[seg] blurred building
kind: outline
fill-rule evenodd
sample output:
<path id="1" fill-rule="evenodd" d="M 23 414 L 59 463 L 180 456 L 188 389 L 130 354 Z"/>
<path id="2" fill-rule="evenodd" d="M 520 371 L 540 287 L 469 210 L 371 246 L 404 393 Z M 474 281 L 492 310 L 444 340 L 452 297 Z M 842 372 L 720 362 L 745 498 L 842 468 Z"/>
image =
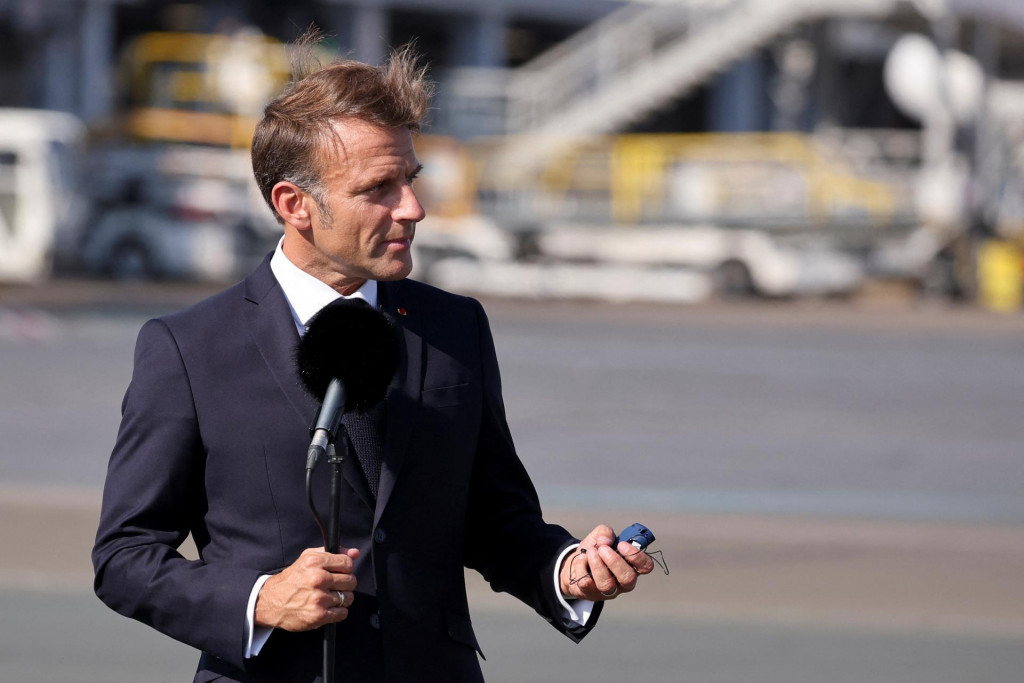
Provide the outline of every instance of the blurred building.
<path id="1" fill-rule="evenodd" d="M 188 4 L 169 0 L 8 0 L 0 3 L 0 106 L 38 107 L 72 112 L 90 123 L 114 112 L 118 97 L 115 66 L 120 51 L 134 35 L 152 31 L 229 32 L 243 26 L 255 26 L 264 33 L 287 42 L 314 22 L 329 34 L 329 44 L 339 52 L 370 62 L 379 61 L 389 47 L 415 38 L 440 78 L 452 67 L 506 67 L 518 65 L 624 3 L 614 0 L 492 0 L 484 3 L 467 0 L 220 0 Z"/>
<path id="2" fill-rule="evenodd" d="M 0 3 L 0 106 L 27 106 L 69 111 L 91 123 L 115 111 L 119 95 L 115 66 L 120 51 L 135 34 L 156 31 L 228 32 L 249 25 L 286 42 L 313 22 L 327 31 L 332 48 L 367 61 L 379 61 L 388 47 L 415 38 L 442 85 L 437 128 L 462 137 L 505 131 L 510 108 L 513 130 L 542 126 L 537 116 L 572 109 L 589 113 L 555 123 L 589 132 L 684 131 L 810 130 L 823 122 L 845 127 L 896 127 L 913 125 L 893 106 L 882 85 L 882 64 L 894 41 L 907 29 L 933 34 L 926 11 L 948 4 L 958 22 L 958 29 L 944 38 L 967 52 L 987 51 L 988 64 L 1005 78 L 1024 78 L 1024 6 L 1017 0 L 870 0 L 854 3 L 825 0 L 784 2 L 757 0 L 649 0 L 631 3 L 614 0 L 293 0 L 219 0 L 192 4 L 167 0 L 8 0 Z M 620 68 L 626 59 L 647 59 L 661 84 L 641 82 Z M 535 82 L 507 70 L 527 63 L 587 26 L 591 28 L 527 70 Z M 983 42 L 975 26 L 991 27 Z M 601 26 L 591 24 L 619 10 Z"/>
<path id="3" fill-rule="evenodd" d="M 90 162 L 107 175 L 91 174 L 90 198 L 105 219 L 127 207 L 155 207 L 174 218 L 230 214 L 230 225 L 252 226 L 267 218 L 263 206 L 238 217 L 232 192 L 211 190 L 211 177 L 242 192 L 250 180 L 244 150 L 263 102 L 288 79 L 283 45 L 314 24 L 326 32 L 325 50 L 375 63 L 392 47 L 414 39 L 440 87 L 421 148 L 433 172 L 422 184 L 437 218 L 487 217 L 505 232 L 523 235 L 511 251 L 519 257 L 553 245 L 532 238 L 535 233 L 567 232 L 564 222 L 593 226 L 670 226 L 692 237 L 700 224 L 721 247 L 699 267 L 716 273 L 738 261 L 725 250 L 742 230 L 810 238 L 855 251 L 876 272 L 927 277 L 938 257 L 950 262 L 945 280 L 970 281 L 961 264 L 973 263 L 975 242 L 963 235 L 994 235 L 1013 241 L 1009 271 L 1024 252 L 1024 3 L 1018 0 L 516 0 L 0 0 L 0 106 L 52 109 L 72 113 L 90 126 Z M 111 254 L 126 253 L 131 266 L 154 252 L 112 229 L 108 241 L 96 237 L 110 221 L 93 220 L 89 229 L 99 271 L 118 272 Z M 917 35 L 917 50 L 893 84 L 892 55 L 908 35 Z M 654 249 L 644 267 L 694 265 Z M 931 68 L 952 54 L 965 69 Z M 742 290 L 756 267 L 743 263 Z M 163 179 L 172 166 L 181 177 L 173 184 Z M 596 255 L 572 253 L 566 259 L 600 260 Z M 879 245 L 898 236 L 894 252 Z M 134 214 L 117 225 L 144 223 Z"/>

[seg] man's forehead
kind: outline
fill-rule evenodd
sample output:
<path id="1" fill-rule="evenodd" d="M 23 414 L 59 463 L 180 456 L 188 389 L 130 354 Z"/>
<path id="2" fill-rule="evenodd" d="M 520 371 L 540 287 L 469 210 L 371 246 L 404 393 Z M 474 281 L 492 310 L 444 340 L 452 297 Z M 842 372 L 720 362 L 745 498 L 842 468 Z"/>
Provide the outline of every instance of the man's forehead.
<path id="1" fill-rule="evenodd" d="M 331 149 L 327 152 L 334 157 L 334 161 L 347 165 L 363 163 L 377 164 L 416 161 L 412 133 L 407 127 L 382 127 L 359 119 L 335 119 L 331 125 L 333 131 Z"/>

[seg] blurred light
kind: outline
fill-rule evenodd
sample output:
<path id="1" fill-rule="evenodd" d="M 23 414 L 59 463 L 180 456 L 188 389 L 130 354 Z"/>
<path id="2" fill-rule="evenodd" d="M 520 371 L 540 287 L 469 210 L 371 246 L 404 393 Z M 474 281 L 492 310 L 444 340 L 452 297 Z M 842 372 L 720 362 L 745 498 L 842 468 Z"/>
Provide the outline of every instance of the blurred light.
<path id="1" fill-rule="evenodd" d="M 943 58 L 932 41 L 919 34 L 907 34 L 899 39 L 891 51 L 885 63 L 883 76 L 887 91 L 894 102 L 907 116 L 923 121 L 931 116 L 939 115 L 948 110 L 959 123 L 966 123 L 974 119 L 979 111 L 984 85 L 983 71 L 975 59 L 961 52 L 948 50 Z"/>

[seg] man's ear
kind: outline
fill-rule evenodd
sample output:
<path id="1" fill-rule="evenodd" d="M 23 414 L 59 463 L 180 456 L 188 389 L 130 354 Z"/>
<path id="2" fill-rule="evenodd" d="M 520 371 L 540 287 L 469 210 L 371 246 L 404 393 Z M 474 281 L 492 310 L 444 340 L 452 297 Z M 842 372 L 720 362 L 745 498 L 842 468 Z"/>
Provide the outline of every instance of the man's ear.
<path id="1" fill-rule="evenodd" d="M 313 202 L 313 198 L 295 184 L 288 181 L 280 181 L 271 189 L 271 200 L 276 210 L 284 222 L 300 230 L 305 230 L 311 228 L 311 213 L 310 208 Z"/>

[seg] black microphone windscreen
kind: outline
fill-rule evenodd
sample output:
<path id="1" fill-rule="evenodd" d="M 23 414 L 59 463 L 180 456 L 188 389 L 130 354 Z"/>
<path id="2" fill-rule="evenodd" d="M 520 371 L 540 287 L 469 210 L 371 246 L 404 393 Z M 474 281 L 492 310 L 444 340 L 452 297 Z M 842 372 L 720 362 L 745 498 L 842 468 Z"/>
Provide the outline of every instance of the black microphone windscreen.
<path id="1" fill-rule="evenodd" d="M 302 382 L 311 395 L 322 401 L 332 379 L 337 378 L 345 387 L 345 411 L 364 411 L 383 399 L 397 367 L 398 357 L 398 339 L 395 327 L 384 314 L 374 309 L 361 299 L 338 299 L 322 309 L 311 319 L 296 351 L 296 361 Z"/>

